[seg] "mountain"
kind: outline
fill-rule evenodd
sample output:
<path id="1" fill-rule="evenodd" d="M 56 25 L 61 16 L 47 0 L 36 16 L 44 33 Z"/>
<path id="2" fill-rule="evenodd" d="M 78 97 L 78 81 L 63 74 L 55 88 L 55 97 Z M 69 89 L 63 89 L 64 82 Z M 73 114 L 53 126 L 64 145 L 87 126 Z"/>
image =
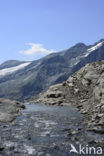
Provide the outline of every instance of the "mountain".
<path id="1" fill-rule="evenodd" d="M 41 59 L 35 61 L 29 62 L 23 62 L 14 60 L 4 62 L 4 63 L 0 65 L 0 95 L 1 99 L 3 97 L 21 101 L 26 100 L 33 98 L 39 94 L 41 92 L 45 90 L 50 86 L 54 84 L 60 83 L 66 80 L 71 75 L 82 67 L 88 63 L 97 61 L 98 60 L 103 60 L 104 58 L 104 39 L 103 39 L 93 45 L 88 46 L 82 43 L 79 43 L 72 47 L 66 50 L 60 52 L 54 53 L 51 54 Z"/>
<path id="2" fill-rule="evenodd" d="M 0 66 L 0 70 L 6 68 L 8 68 L 20 65 L 21 64 L 26 62 L 24 61 L 12 60 L 8 60 L 10 61 L 7 61 L 1 64 Z"/>

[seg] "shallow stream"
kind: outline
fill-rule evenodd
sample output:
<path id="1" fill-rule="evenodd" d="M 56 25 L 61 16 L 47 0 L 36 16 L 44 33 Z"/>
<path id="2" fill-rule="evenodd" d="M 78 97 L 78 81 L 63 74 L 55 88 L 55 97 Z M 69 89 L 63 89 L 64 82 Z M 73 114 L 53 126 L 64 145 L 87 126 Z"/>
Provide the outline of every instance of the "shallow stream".
<path id="1" fill-rule="evenodd" d="M 75 108 L 66 106 L 47 106 L 43 104 L 26 104 L 26 109 L 21 111 L 21 115 L 16 118 L 15 120 L 10 123 L 5 123 L 0 125 L 0 145 L 1 155 L 4 156 L 30 156 L 28 155 L 35 156 L 70 156 L 79 155 L 74 153 L 70 153 L 70 148 L 71 150 L 70 144 L 72 144 L 76 147 L 76 149 L 79 144 L 88 144 L 89 139 L 94 139 L 92 138 L 96 135 L 87 132 L 84 123 L 84 118 Z M 102 137 L 97 135 L 95 136 L 98 137 Z"/>

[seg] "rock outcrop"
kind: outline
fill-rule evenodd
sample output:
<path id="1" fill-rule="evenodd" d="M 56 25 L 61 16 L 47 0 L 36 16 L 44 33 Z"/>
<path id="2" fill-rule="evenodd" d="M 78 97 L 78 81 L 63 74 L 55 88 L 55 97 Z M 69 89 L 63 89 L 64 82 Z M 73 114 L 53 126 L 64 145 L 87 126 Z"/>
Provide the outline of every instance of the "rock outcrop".
<path id="1" fill-rule="evenodd" d="M 22 109 L 26 108 L 25 107 L 24 105 L 18 102 L 9 100 L 10 99 L 0 99 L 0 122 L 9 122 L 16 118 L 19 114 L 19 110 Z"/>
<path id="2" fill-rule="evenodd" d="M 73 106 L 77 107 L 80 112 L 85 115 L 87 120 L 86 121 L 88 129 L 88 130 L 92 130 L 97 133 L 97 132 L 104 133 L 104 61 L 99 61 L 94 63 L 88 64 L 76 73 L 70 77 L 69 78 L 69 79 L 61 84 L 59 84 L 52 86 L 45 92 L 41 94 L 40 94 L 39 98 L 36 99 L 35 102 L 43 102 L 47 104 L 56 105 L 66 105 Z"/>

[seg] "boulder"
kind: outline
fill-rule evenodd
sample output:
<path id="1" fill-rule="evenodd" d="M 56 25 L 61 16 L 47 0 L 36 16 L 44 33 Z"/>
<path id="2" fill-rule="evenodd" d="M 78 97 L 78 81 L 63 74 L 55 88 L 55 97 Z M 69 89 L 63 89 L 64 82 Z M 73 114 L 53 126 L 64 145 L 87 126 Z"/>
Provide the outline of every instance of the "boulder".
<path id="1" fill-rule="evenodd" d="M 8 99 L 0 99 L 0 122 L 9 122 L 13 120 L 20 114 L 19 111 L 20 109 L 24 109 L 25 107 L 23 104 L 15 101 L 12 101 Z"/>

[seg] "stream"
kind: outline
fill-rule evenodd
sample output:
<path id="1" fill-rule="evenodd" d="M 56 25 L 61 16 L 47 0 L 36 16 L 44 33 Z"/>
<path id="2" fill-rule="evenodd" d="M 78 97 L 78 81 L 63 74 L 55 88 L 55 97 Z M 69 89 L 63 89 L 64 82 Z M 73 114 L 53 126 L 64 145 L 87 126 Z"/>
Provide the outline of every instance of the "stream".
<path id="1" fill-rule="evenodd" d="M 15 120 L 9 123 L 4 123 L 0 125 L 0 144 L 1 156 L 70 156 L 79 155 L 74 153 L 70 153 L 70 148 L 71 150 L 70 144 L 74 144 L 76 148 L 79 144 L 87 145 L 90 138 L 91 139 L 100 137 L 102 136 L 98 136 L 86 131 L 85 125 L 83 121 L 84 121 L 84 118 L 75 108 L 66 106 L 49 106 L 42 104 L 26 104 L 26 109 L 21 111 L 21 115 L 16 118 Z"/>

